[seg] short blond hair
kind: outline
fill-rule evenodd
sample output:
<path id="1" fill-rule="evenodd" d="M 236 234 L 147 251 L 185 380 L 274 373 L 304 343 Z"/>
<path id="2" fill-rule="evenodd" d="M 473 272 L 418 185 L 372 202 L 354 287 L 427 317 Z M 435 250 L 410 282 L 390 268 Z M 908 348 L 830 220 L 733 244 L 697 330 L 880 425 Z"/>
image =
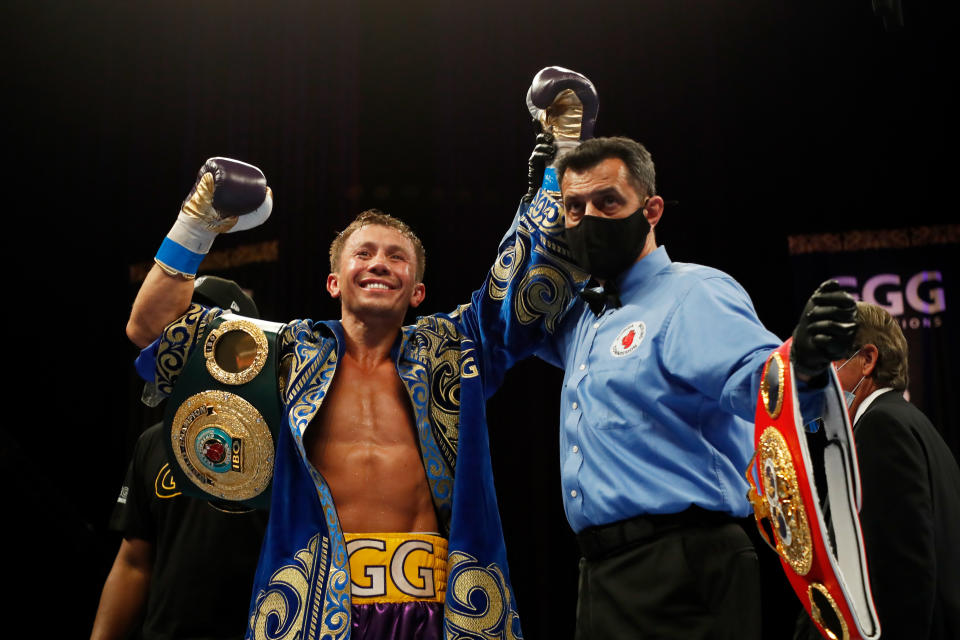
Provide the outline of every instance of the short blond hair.
<path id="1" fill-rule="evenodd" d="M 416 260 L 416 282 L 422 282 L 425 269 L 425 250 L 421 241 L 410 227 L 404 222 L 377 209 L 369 209 L 362 212 L 344 229 L 337 235 L 331 244 L 329 249 L 330 267 L 332 273 L 338 272 L 344 246 L 346 242 L 353 233 L 365 226 L 376 225 L 386 227 L 397 231 L 404 237 L 411 241 L 413 246 Z"/>
<path id="2" fill-rule="evenodd" d="M 857 316 L 858 326 L 855 338 L 855 347 L 860 348 L 867 344 L 873 344 L 878 349 L 878 362 L 872 374 L 879 387 L 890 387 L 898 391 L 905 390 L 909 381 L 908 370 L 908 346 L 904 335 L 899 324 L 887 311 L 878 305 L 857 301 Z"/>

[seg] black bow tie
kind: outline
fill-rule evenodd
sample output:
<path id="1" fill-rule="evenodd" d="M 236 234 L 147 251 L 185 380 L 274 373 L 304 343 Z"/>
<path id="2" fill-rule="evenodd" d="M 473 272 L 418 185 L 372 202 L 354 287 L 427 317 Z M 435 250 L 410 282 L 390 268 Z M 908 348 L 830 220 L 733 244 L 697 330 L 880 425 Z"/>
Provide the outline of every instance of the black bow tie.
<path id="1" fill-rule="evenodd" d="M 614 308 L 618 308 L 622 306 L 619 296 L 619 289 L 613 281 L 608 281 L 601 287 L 595 281 L 591 280 L 583 291 L 579 294 L 587 303 L 592 312 L 597 316 L 600 316 L 606 307 Z"/>

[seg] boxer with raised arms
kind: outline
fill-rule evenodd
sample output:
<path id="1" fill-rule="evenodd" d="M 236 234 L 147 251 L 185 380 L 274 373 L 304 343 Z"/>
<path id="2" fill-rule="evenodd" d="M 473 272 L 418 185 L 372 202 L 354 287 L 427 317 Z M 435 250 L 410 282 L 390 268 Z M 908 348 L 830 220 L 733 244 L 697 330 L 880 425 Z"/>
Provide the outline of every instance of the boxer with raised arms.
<path id="1" fill-rule="evenodd" d="M 407 224 L 374 210 L 361 213 L 331 244 L 327 292 L 342 303 L 340 321 L 296 320 L 278 331 L 278 347 L 289 368 L 282 391 L 283 421 L 278 436 L 268 529 L 253 589 L 247 638 L 473 638 L 521 636 L 490 471 L 484 401 L 497 389 L 507 368 L 543 344 L 574 297 L 576 275 L 562 243 L 562 215 L 552 190 L 533 183 L 532 196 L 524 199 L 482 286 L 454 312 L 423 317 L 403 327 L 405 312 L 424 301 L 424 250 Z M 268 217 L 273 197 L 260 171 L 243 163 L 221 158 L 207 163 L 136 298 L 127 328 L 129 338 L 152 355 L 160 351 L 152 378 L 171 388 L 206 326 L 222 312 L 190 305 L 190 279 L 218 232 L 257 225 Z M 590 130 L 597 111 L 592 83 L 580 74 L 557 68 L 557 84 L 534 83 L 529 94 L 537 103 L 555 106 L 544 122 Z M 549 153 L 541 144 L 530 161 L 537 166 Z M 542 167 L 533 166 L 530 179 L 538 183 Z"/>

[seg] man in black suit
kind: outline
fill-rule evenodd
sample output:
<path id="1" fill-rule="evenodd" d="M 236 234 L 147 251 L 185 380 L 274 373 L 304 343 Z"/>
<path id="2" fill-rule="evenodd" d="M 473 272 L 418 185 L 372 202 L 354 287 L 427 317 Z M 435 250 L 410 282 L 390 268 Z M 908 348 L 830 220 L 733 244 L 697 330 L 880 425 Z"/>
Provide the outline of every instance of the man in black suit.
<path id="1" fill-rule="evenodd" d="M 857 302 L 858 327 L 855 339 L 856 354 L 837 366 L 839 379 L 847 395 L 850 413 L 853 418 L 862 489 L 861 525 L 867 555 L 871 585 L 884 640 L 906 638 L 911 640 L 931 638 L 955 640 L 960 637 L 960 470 L 949 448 L 926 416 L 902 397 L 907 385 L 907 343 L 898 323 L 880 306 Z"/>

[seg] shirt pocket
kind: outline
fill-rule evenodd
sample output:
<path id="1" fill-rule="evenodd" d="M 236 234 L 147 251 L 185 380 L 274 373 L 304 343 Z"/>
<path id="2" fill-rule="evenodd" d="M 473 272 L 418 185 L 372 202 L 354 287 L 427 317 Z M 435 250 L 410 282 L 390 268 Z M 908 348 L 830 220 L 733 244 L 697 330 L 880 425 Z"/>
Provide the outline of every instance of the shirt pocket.
<path id="1" fill-rule="evenodd" d="M 650 426 L 649 418 L 640 405 L 637 381 L 637 366 L 640 358 L 625 358 L 605 362 L 592 368 L 584 382 L 587 386 L 586 394 L 580 394 L 584 399 L 584 416 L 591 427 L 601 431 L 642 429 Z"/>

